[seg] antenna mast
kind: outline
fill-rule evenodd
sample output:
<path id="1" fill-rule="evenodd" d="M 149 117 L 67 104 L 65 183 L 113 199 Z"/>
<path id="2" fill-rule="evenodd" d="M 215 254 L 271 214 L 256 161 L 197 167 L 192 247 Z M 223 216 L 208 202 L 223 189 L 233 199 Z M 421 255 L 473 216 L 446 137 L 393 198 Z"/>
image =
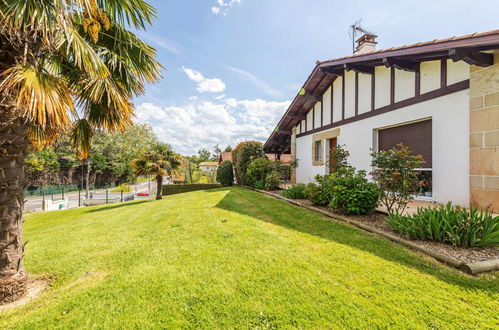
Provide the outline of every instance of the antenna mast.
<path id="1" fill-rule="evenodd" d="M 361 26 L 361 24 L 362 18 L 353 23 L 350 27 L 349 31 L 349 35 L 352 40 L 352 52 L 354 55 L 355 51 L 355 42 L 359 33 L 370 34 L 375 34 Z"/>

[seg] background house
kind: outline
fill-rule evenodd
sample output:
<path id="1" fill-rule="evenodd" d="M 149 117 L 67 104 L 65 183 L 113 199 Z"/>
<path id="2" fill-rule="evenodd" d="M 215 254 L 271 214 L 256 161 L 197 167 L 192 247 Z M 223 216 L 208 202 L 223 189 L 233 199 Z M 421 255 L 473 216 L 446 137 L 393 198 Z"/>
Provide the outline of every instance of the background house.
<path id="1" fill-rule="evenodd" d="M 206 173 L 213 173 L 217 171 L 218 166 L 218 162 L 201 162 L 199 165 L 200 170 Z"/>
<path id="2" fill-rule="evenodd" d="M 265 153 L 290 154 L 293 159 L 298 159 L 300 165 L 296 170 L 296 182 L 305 183 L 312 181 L 316 174 L 325 174 L 329 172 L 330 152 L 337 144 L 345 145 L 351 154 L 350 163 L 358 169 L 371 170 L 370 150 L 388 149 L 401 142 L 425 158 L 424 167 L 420 169 L 432 183 L 432 200 L 443 203 L 448 201 L 465 206 L 474 205 L 481 207 L 491 206 L 495 211 L 499 209 L 499 30 L 491 31 L 375 51 L 375 35 L 365 35 L 358 40 L 357 52 L 353 55 L 317 63 L 302 89 L 280 120 L 276 129 L 264 145 Z"/>

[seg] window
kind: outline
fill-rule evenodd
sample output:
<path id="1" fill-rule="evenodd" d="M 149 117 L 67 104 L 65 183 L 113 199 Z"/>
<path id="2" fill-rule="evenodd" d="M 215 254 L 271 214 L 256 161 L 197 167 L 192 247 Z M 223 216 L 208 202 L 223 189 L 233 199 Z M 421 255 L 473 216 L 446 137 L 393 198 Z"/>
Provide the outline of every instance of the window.
<path id="1" fill-rule="evenodd" d="M 314 146 L 314 161 L 316 162 L 320 162 L 323 160 L 322 157 L 322 140 L 317 140 L 319 141 L 315 141 Z"/>
<path id="2" fill-rule="evenodd" d="M 417 154 L 422 155 L 424 160 L 423 168 L 416 169 L 418 172 L 420 189 L 416 194 L 421 196 L 430 197 L 432 196 L 432 183 L 433 179 L 432 174 L 432 121 L 431 119 L 380 130 L 378 132 L 378 150 L 388 150 L 401 143 Z"/>

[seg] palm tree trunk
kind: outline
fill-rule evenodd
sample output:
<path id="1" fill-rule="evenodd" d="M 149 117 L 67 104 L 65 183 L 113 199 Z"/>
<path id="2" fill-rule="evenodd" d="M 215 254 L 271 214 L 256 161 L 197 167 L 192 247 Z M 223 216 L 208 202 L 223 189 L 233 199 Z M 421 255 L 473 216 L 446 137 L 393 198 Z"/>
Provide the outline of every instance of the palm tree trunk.
<path id="1" fill-rule="evenodd" d="M 6 104 L 6 99 L 0 96 L 0 304 L 13 301 L 24 295 L 27 289 L 27 275 L 24 270 L 23 261 L 25 243 L 22 242 L 23 209 L 24 203 L 24 193 L 27 183 L 25 176 L 25 160 L 30 144 L 27 133 L 27 127 L 18 110 L 13 106 Z"/>
<path id="2" fill-rule="evenodd" d="M 163 177 L 161 175 L 157 175 L 156 177 L 157 185 L 156 200 L 161 200 L 162 198 L 162 187 Z"/>

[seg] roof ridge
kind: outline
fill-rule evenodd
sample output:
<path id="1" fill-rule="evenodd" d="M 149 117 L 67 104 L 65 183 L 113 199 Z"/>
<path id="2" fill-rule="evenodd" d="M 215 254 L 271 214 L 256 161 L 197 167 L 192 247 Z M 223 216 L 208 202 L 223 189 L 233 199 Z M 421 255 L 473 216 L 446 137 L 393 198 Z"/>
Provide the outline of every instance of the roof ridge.
<path id="1" fill-rule="evenodd" d="M 416 43 L 408 44 L 386 48 L 358 54 L 349 55 L 321 61 L 320 60 L 316 61 L 316 65 L 335 61 L 349 58 L 353 58 L 363 56 L 370 54 L 380 53 L 389 51 L 394 50 L 410 48 L 421 46 L 428 44 L 436 44 L 448 41 L 465 39 L 494 34 L 499 34 L 499 29 L 492 30 L 481 32 L 475 32 L 463 35 L 431 40 L 429 41 L 421 41 Z"/>

